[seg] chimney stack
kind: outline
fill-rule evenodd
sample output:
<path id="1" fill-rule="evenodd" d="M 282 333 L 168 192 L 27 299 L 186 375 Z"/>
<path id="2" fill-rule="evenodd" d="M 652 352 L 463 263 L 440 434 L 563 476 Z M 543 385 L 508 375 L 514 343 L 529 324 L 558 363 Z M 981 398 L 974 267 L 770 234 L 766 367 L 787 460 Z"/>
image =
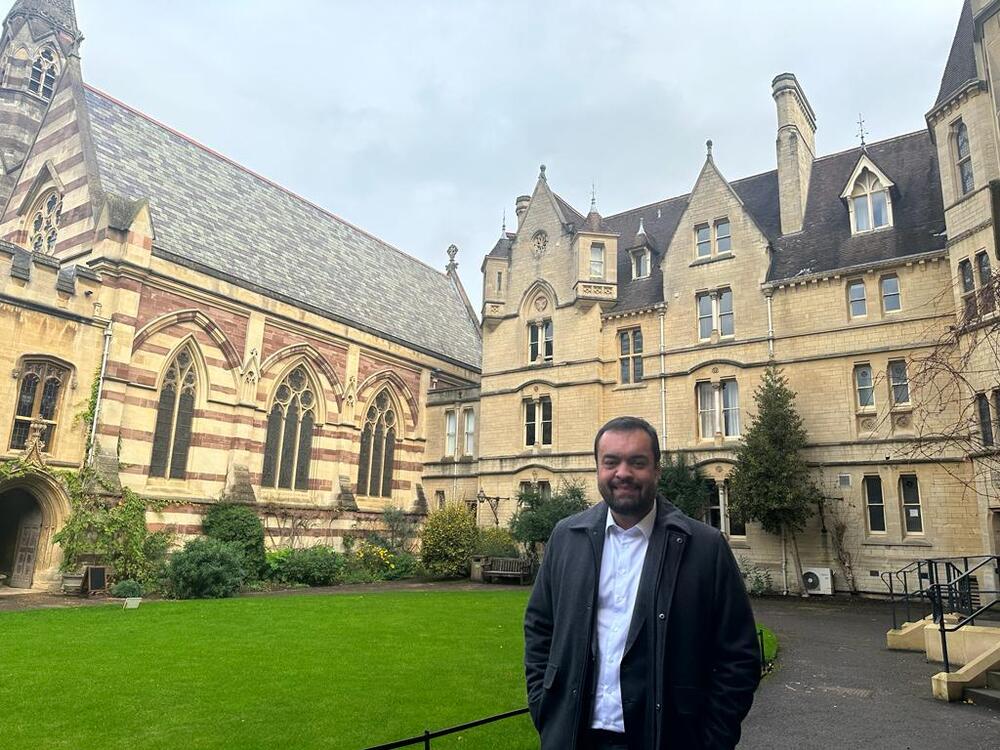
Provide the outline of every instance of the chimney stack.
<path id="1" fill-rule="evenodd" d="M 781 73 L 772 80 L 772 93 L 777 109 L 777 136 L 776 143 L 781 231 L 783 235 L 801 231 L 808 192 L 812 166 L 815 155 L 815 141 L 816 121 L 814 113 L 793 73 Z"/>

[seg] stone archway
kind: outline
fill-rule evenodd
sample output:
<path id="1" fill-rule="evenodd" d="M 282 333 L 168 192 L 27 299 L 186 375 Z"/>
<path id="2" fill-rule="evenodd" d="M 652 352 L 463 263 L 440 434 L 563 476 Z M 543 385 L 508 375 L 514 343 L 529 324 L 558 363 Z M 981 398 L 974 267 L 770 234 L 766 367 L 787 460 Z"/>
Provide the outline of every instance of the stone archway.
<path id="1" fill-rule="evenodd" d="M 52 543 L 52 536 L 64 523 L 69 513 L 69 500 L 63 488 L 55 479 L 44 473 L 34 473 L 3 483 L 0 487 L 0 575 L 4 576 L 1 584 L 16 588 L 56 588 L 61 578 L 59 567 L 61 556 L 59 549 Z"/>

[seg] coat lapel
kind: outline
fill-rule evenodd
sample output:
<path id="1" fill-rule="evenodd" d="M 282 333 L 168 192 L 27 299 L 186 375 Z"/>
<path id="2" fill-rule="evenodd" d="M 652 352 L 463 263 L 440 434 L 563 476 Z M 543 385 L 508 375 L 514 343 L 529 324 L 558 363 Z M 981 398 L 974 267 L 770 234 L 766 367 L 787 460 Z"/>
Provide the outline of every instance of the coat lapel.
<path id="1" fill-rule="evenodd" d="M 589 613 L 592 619 L 596 617 L 597 599 L 604 543 L 608 509 L 606 503 L 600 502 L 581 514 L 577 520 L 571 524 L 570 528 L 588 536 L 593 554 L 592 582 Z M 591 647 L 591 652 L 596 655 L 597 649 L 597 634 L 595 626 L 592 630 Z"/>

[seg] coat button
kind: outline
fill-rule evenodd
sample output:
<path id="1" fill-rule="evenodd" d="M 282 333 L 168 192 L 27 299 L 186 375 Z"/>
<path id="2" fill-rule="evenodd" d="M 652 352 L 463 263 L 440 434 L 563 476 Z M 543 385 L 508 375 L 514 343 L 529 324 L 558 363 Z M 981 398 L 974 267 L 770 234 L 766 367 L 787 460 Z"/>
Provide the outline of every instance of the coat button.
<path id="1" fill-rule="evenodd" d="M 575 695 L 577 694 L 577 690 L 575 689 L 572 690 L 572 695 L 576 696 Z"/>
<path id="2" fill-rule="evenodd" d="M 662 612 L 658 614 L 658 618 L 661 620 L 664 620 L 665 618 L 665 613 L 662 613 Z"/>
<path id="3" fill-rule="evenodd" d="M 677 543 L 683 543 L 683 538 L 681 537 L 677 537 L 676 540 Z"/>
<path id="4" fill-rule="evenodd" d="M 661 704 L 659 703 L 657 703 L 655 707 L 656 711 L 660 711 L 661 709 Z"/>

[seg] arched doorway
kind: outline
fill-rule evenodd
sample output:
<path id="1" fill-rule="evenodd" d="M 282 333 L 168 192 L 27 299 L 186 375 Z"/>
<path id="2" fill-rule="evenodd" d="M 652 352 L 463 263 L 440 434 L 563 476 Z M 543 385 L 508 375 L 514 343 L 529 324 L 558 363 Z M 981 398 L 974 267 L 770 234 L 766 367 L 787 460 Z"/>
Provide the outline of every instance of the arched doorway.
<path id="1" fill-rule="evenodd" d="M 0 494 L 0 576 L 5 576 L 0 582 L 13 588 L 29 588 L 33 585 L 36 567 L 38 560 L 43 517 L 41 508 L 31 493 L 21 487 Z"/>
<path id="2" fill-rule="evenodd" d="M 58 588 L 61 581 L 61 549 L 52 542 L 52 536 L 66 521 L 70 512 L 69 498 L 62 483 L 42 467 L 0 484 L 0 575 L 4 576 L 1 585 L 17 588 Z"/>

